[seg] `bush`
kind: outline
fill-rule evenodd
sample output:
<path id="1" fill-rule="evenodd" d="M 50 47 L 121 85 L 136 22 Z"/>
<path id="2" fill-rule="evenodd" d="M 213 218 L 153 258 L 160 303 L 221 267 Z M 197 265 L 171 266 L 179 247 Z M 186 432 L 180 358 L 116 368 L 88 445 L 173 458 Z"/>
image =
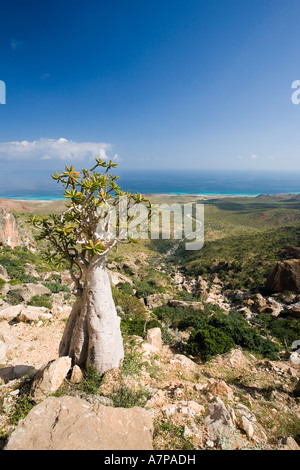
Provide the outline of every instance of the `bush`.
<path id="1" fill-rule="evenodd" d="M 49 309 L 50 310 L 52 309 L 53 305 L 51 301 L 49 300 L 49 296 L 47 295 L 35 295 L 37 296 L 33 296 L 28 303 L 28 305 L 39 307 L 44 307 Z"/>
<path id="2" fill-rule="evenodd" d="M 5 300 L 11 305 L 17 305 L 23 303 L 23 298 L 18 294 L 12 291 L 8 293 Z"/>
<path id="3" fill-rule="evenodd" d="M 124 293 L 129 295 L 133 295 L 133 289 L 130 283 L 126 282 L 127 283 L 119 283 L 117 286 L 120 291 Z"/>
<path id="4" fill-rule="evenodd" d="M 165 292 L 165 288 L 157 284 L 156 280 L 153 279 L 153 280 L 146 281 L 148 280 L 143 280 L 135 281 L 136 295 L 139 298 L 144 298 L 155 293 L 161 293 Z"/>
<path id="5" fill-rule="evenodd" d="M 234 341 L 228 336 L 222 332 L 215 328 L 211 326 L 207 326 L 206 328 L 198 330 L 192 333 L 188 341 L 187 346 L 187 352 L 194 356 L 198 356 L 204 361 L 208 361 L 214 356 L 218 354 L 223 354 L 229 351 L 234 347 Z"/>
<path id="6" fill-rule="evenodd" d="M 110 398 L 112 399 L 114 407 L 131 408 L 136 406 L 143 407 L 147 402 L 150 397 L 150 393 L 146 389 L 141 387 L 137 390 L 131 390 L 127 385 L 122 385 Z"/>
<path id="7" fill-rule="evenodd" d="M 70 291 L 69 287 L 64 285 L 59 282 L 45 282 L 42 284 L 46 287 L 53 293 L 65 292 L 70 293 Z"/>
<path id="8" fill-rule="evenodd" d="M 123 334 L 128 335 L 133 335 L 144 336 L 145 332 L 146 317 L 146 313 L 141 301 L 134 296 L 126 294 L 118 289 L 113 289 L 113 298 L 116 306 L 120 306 L 124 313 L 121 318 L 121 329 Z"/>

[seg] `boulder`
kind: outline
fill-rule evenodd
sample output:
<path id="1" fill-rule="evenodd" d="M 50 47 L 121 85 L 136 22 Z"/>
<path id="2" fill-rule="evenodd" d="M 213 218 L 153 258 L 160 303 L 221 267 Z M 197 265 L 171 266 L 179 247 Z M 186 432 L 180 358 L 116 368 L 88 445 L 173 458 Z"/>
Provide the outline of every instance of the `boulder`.
<path id="1" fill-rule="evenodd" d="M 10 291 L 11 293 L 19 295 L 25 302 L 29 301 L 33 296 L 40 295 L 48 295 L 50 296 L 52 294 L 50 290 L 46 287 L 41 284 L 27 283 L 29 284 L 25 284 L 22 286 L 16 286 L 11 288 Z"/>
<path id="2" fill-rule="evenodd" d="M 93 404 L 76 397 L 64 396 L 59 398 L 50 397 L 31 409 L 26 418 L 20 421 L 8 440 L 5 450 L 137 450 L 152 450 L 153 421 L 149 412 L 139 407 L 127 408 L 111 408 L 98 403 Z"/>
<path id="3" fill-rule="evenodd" d="M 112 287 L 114 287 L 121 283 L 129 283 L 132 287 L 133 285 L 133 283 L 131 279 L 123 274 L 122 274 L 118 272 L 107 270 Z"/>
<path id="4" fill-rule="evenodd" d="M 147 334 L 146 338 L 146 342 L 144 345 L 146 349 L 150 349 L 153 352 L 157 352 L 161 350 L 162 346 L 161 329 L 158 327 L 147 330 Z"/>
<path id="5" fill-rule="evenodd" d="M 238 423 L 239 427 L 246 433 L 247 437 L 252 438 L 254 434 L 254 429 L 250 421 L 245 416 L 241 416 L 241 418 Z"/>
<path id="6" fill-rule="evenodd" d="M 300 305 L 298 304 L 294 306 L 292 306 L 289 308 L 288 309 L 289 314 L 291 317 L 300 319 Z"/>
<path id="7" fill-rule="evenodd" d="M 24 307 L 21 303 L 20 305 L 10 306 L 3 308 L 5 309 L 0 310 L 0 320 L 3 320 L 10 321 L 14 319 L 19 315 L 21 311 Z"/>
<path id="8" fill-rule="evenodd" d="M 295 450 L 299 451 L 300 449 L 299 445 L 297 443 L 293 438 L 289 436 L 290 437 L 280 437 L 278 438 L 279 450 L 284 450 L 295 451 Z"/>
<path id="9" fill-rule="evenodd" d="M 36 373 L 36 369 L 32 366 L 26 365 L 19 365 L 13 366 L 11 365 L 0 369 L 0 377 L 4 382 L 8 382 L 12 380 L 19 379 L 26 376 L 32 376 Z"/>
<path id="10" fill-rule="evenodd" d="M 216 396 L 223 396 L 227 398 L 228 400 L 233 401 L 234 399 L 234 394 L 231 388 L 227 385 L 225 381 L 221 380 L 217 381 L 215 381 L 209 385 L 208 389 L 210 393 L 211 393 Z"/>
<path id="11" fill-rule="evenodd" d="M 197 284 L 194 296 L 200 299 L 200 300 L 205 301 L 207 300 L 209 294 L 209 290 L 208 283 L 200 276 L 199 275 L 197 282 Z"/>
<path id="12" fill-rule="evenodd" d="M 7 283 L 2 284 L 4 285 L 0 285 L 0 294 L 1 296 L 5 296 L 9 291 L 10 289 L 10 285 Z M 0 278 L 1 279 L 2 279 L 1 275 Z"/>
<path id="13" fill-rule="evenodd" d="M 277 262 L 274 268 L 269 275 L 265 283 L 265 288 L 271 292 L 281 292 L 288 291 L 296 293 L 300 293 L 300 259 L 293 259 Z"/>
<path id="14" fill-rule="evenodd" d="M 71 357 L 65 356 L 50 362 L 43 368 L 37 371 L 35 377 L 31 387 L 30 394 L 31 399 L 36 403 L 38 403 L 45 399 L 50 393 L 54 393 L 61 385 L 71 367 Z"/>
<path id="15" fill-rule="evenodd" d="M 236 419 L 234 413 L 232 409 L 227 409 L 224 403 L 221 399 L 217 398 L 215 402 L 209 404 L 207 410 L 205 419 L 205 423 L 212 439 L 216 440 L 220 437 L 231 437 L 233 432 L 235 428 L 234 424 Z"/>
<path id="16" fill-rule="evenodd" d="M 255 294 L 251 300 L 253 301 L 253 305 L 251 307 L 253 311 L 259 313 L 263 313 L 264 311 L 268 306 L 266 299 L 260 294 L 258 293 L 259 294 Z"/>
<path id="17" fill-rule="evenodd" d="M 233 349 L 233 350 L 226 354 L 222 357 L 222 363 L 223 361 L 227 364 L 234 368 L 240 368 L 242 369 L 250 367 L 253 368 L 253 364 L 251 362 L 245 355 L 241 349 Z"/>
<path id="18" fill-rule="evenodd" d="M 36 278 L 39 278 L 40 276 L 32 265 L 28 263 L 25 263 L 24 266 L 25 272 L 26 274 Z"/>
<path id="19" fill-rule="evenodd" d="M 48 309 L 44 307 L 26 306 L 28 307 L 23 308 L 17 316 L 16 319 L 19 322 L 36 322 L 40 320 L 52 319 L 52 315 Z"/>
<path id="20" fill-rule="evenodd" d="M 83 374 L 79 366 L 78 365 L 74 365 L 71 376 L 70 381 L 72 383 L 76 383 L 74 384 L 80 383 L 83 379 Z"/>
<path id="21" fill-rule="evenodd" d="M 173 297 L 169 294 L 156 293 L 148 296 L 145 299 L 145 303 L 149 309 L 151 309 L 162 306 L 164 303 L 164 302 L 169 300 Z"/>

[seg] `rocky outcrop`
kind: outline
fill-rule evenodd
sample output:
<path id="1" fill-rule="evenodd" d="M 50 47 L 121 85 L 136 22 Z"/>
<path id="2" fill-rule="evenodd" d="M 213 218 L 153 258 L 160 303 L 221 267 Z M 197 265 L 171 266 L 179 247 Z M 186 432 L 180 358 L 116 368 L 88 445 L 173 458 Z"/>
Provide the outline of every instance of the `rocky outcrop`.
<path id="1" fill-rule="evenodd" d="M 151 309 L 162 306 L 165 302 L 172 299 L 172 295 L 168 294 L 156 293 L 157 294 L 152 294 L 146 297 L 145 299 L 145 303 L 148 308 Z"/>
<path id="2" fill-rule="evenodd" d="M 224 438 L 228 438 L 232 437 L 233 432 L 236 419 L 233 410 L 230 408 L 227 409 L 223 401 L 217 397 L 217 399 L 212 403 L 208 405 L 205 420 L 211 438 L 215 441 L 220 437 Z"/>
<path id="3" fill-rule="evenodd" d="M 19 295 L 22 299 L 23 301 L 27 302 L 33 297 L 37 295 L 51 295 L 51 290 L 41 284 L 28 283 L 23 285 L 24 286 L 19 285 L 12 287 L 11 288 L 9 292 L 10 292 L 15 295 Z"/>
<path id="4" fill-rule="evenodd" d="M 146 351 L 156 352 L 160 351 L 162 347 L 162 344 L 161 329 L 157 327 L 155 328 L 149 329 L 147 332 L 146 341 L 143 345 Z"/>
<path id="5" fill-rule="evenodd" d="M 111 284 L 114 287 L 118 285 L 119 284 L 125 283 L 129 283 L 132 287 L 133 285 L 133 283 L 131 279 L 123 274 L 120 273 L 115 271 L 107 270 Z"/>
<path id="6" fill-rule="evenodd" d="M 14 320 L 20 322 L 36 322 L 40 320 L 45 320 L 53 318 L 50 310 L 44 307 L 26 306 L 20 304 L 13 306 L 8 306 L 0 310 L 0 320 L 10 321 Z"/>
<path id="7" fill-rule="evenodd" d="M 31 399 L 36 403 L 40 402 L 44 399 L 51 393 L 55 392 L 61 385 L 71 367 L 71 358 L 67 357 L 60 357 L 60 358 L 47 364 L 44 368 L 40 369 L 36 374 L 31 388 L 30 395 Z"/>
<path id="8" fill-rule="evenodd" d="M 13 248 L 21 245 L 21 240 L 19 232 L 15 218 L 11 213 L 6 211 L 0 210 L 0 245 L 7 245 Z"/>
<path id="9" fill-rule="evenodd" d="M 28 248 L 34 248 L 35 244 L 32 234 L 21 226 L 17 221 L 15 217 L 12 213 L 5 209 L 0 209 L 0 245 L 10 246 L 12 248 L 19 246 L 25 246 Z"/>
<path id="10" fill-rule="evenodd" d="M 58 398 L 50 397 L 32 409 L 24 420 L 20 422 L 8 440 L 5 450 L 152 450 L 152 441 L 153 425 L 152 418 L 149 412 L 139 407 L 135 407 L 128 409 L 107 407 L 100 404 L 92 404 L 82 399 L 69 396 Z"/>
<path id="11" fill-rule="evenodd" d="M 300 260 L 296 259 L 287 260 L 278 262 L 277 263 L 265 282 L 265 288 L 271 292 L 281 292 L 288 291 L 298 293 L 300 293 Z"/>

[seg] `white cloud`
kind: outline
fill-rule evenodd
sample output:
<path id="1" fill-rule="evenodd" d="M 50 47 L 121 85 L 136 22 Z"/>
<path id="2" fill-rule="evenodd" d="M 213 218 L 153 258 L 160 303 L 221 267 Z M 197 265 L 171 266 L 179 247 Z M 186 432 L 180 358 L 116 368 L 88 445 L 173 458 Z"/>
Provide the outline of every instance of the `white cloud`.
<path id="1" fill-rule="evenodd" d="M 50 139 L 42 138 L 35 141 L 24 141 L 0 142 L 0 160 L 14 161 L 23 160 L 47 160 L 51 159 L 56 160 L 78 160 L 99 158 L 106 159 L 108 158 L 106 151 L 111 150 L 111 145 L 107 143 L 93 142 L 78 142 L 61 138 L 57 140 L 55 139 Z M 119 158 L 117 154 L 114 155 L 114 160 L 118 160 Z"/>
<path id="2" fill-rule="evenodd" d="M 257 155 L 253 154 L 252 153 L 251 158 L 256 159 L 257 159 Z"/>

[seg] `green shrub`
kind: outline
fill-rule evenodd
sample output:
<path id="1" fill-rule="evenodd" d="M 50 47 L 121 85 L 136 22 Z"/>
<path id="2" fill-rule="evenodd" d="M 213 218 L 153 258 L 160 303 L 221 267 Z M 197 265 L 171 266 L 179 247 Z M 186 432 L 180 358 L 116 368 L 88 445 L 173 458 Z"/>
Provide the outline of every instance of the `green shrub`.
<path id="1" fill-rule="evenodd" d="M 209 326 L 212 326 L 232 339 L 236 345 L 240 346 L 245 349 L 259 354 L 272 360 L 276 360 L 279 349 L 277 345 L 265 338 L 266 332 L 250 326 L 242 316 L 236 313 L 232 312 L 228 315 L 223 313 L 220 308 L 203 302 L 205 312 L 196 311 L 190 308 L 163 306 L 157 308 L 153 310 L 159 320 L 169 324 L 173 329 L 177 329 L 183 331 L 189 328 L 193 328 L 194 330 L 205 329 Z M 299 337 L 300 330 L 297 330 L 292 333 Z M 294 336 L 291 334 L 290 339 Z"/>
<path id="2" fill-rule="evenodd" d="M 150 397 L 150 393 L 145 389 L 141 387 L 137 390 L 132 390 L 128 387 L 126 385 L 122 385 L 110 398 L 111 398 L 115 407 L 130 408 L 136 406 L 144 407 Z"/>
<path id="3" fill-rule="evenodd" d="M 204 361 L 208 361 L 214 356 L 218 354 L 223 354 L 229 351 L 234 347 L 234 341 L 228 336 L 222 332 L 211 326 L 207 326 L 206 328 L 198 330 L 192 333 L 188 341 L 187 346 L 187 352 L 194 356 L 198 356 Z"/>
<path id="4" fill-rule="evenodd" d="M 79 386 L 80 390 L 88 394 L 94 395 L 98 393 L 98 390 L 102 380 L 103 376 L 96 369 L 92 368 L 88 369 L 89 370 L 84 371 L 84 374 L 83 379 Z"/>
<path id="5" fill-rule="evenodd" d="M 70 290 L 68 286 L 64 285 L 59 282 L 45 282 L 42 284 L 46 287 L 53 293 L 65 292 L 70 293 Z"/>
<path id="6" fill-rule="evenodd" d="M 22 282 L 25 275 L 25 270 L 24 268 L 18 259 L 2 255 L 1 257 L 0 255 L 0 264 L 7 270 L 8 276 L 12 279 L 20 279 Z"/>
<path id="7" fill-rule="evenodd" d="M 165 292 L 165 288 L 157 284 L 157 282 L 155 279 L 149 280 L 135 280 L 136 296 L 139 298 L 144 298 L 155 293 L 161 293 Z"/>
<path id="8" fill-rule="evenodd" d="M 117 286 L 120 291 L 124 293 L 129 295 L 133 295 L 133 289 L 130 283 L 126 282 L 127 283 L 119 283 Z"/>
<path id="9" fill-rule="evenodd" d="M 21 304 L 23 302 L 23 298 L 18 294 L 15 292 L 11 291 L 6 295 L 6 299 L 5 299 L 9 304 L 14 306 L 15 305 Z"/>
<path id="10" fill-rule="evenodd" d="M 141 301 L 134 296 L 125 293 L 117 289 L 113 289 L 113 298 L 116 306 L 120 306 L 124 313 L 121 318 L 121 330 L 124 335 L 135 335 L 144 336 L 145 333 L 146 315 L 145 309 Z"/>
<path id="11" fill-rule="evenodd" d="M 33 296 L 28 303 L 28 305 L 39 307 L 43 307 L 47 308 L 51 310 L 53 306 L 53 305 L 48 295 L 35 295 L 37 296 Z"/>
<path id="12" fill-rule="evenodd" d="M 161 330 L 163 329 L 162 325 L 159 321 L 155 319 L 152 319 L 148 321 L 146 325 L 146 331 L 150 330 L 148 329 L 157 328 L 157 327 L 160 328 Z"/>

